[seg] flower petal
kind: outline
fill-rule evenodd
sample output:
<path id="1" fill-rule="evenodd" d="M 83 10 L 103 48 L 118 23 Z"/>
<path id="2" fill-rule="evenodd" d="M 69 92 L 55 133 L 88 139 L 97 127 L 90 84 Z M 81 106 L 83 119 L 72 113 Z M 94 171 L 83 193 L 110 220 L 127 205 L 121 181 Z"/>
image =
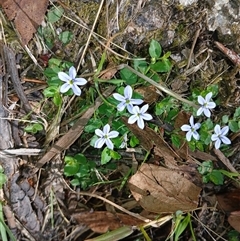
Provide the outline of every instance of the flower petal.
<path id="1" fill-rule="evenodd" d="M 98 138 L 100 139 L 97 139 L 94 145 L 95 148 L 101 148 L 104 144 L 106 140 L 107 139 L 102 138 Z"/>
<path id="2" fill-rule="evenodd" d="M 213 102 L 208 102 L 206 106 L 206 108 L 211 109 L 215 108 L 216 106 L 217 105 Z"/>
<path id="3" fill-rule="evenodd" d="M 141 113 L 143 114 L 144 113 L 148 110 L 149 106 L 147 103 L 146 105 L 142 106 L 140 112 Z"/>
<path id="4" fill-rule="evenodd" d="M 96 128 L 95 133 L 96 135 L 100 137 L 104 137 L 104 133 L 101 131 L 103 130 L 97 129 Z"/>
<path id="5" fill-rule="evenodd" d="M 129 113 L 133 113 L 132 112 L 133 105 L 131 104 L 127 104 L 127 108 Z"/>
<path id="6" fill-rule="evenodd" d="M 190 118 L 189 124 L 190 122 L 191 127 L 194 127 L 194 117 L 192 115 Z"/>
<path id="7" fill-rule="evenodd" d="M 222 135 L 221 140 L 224 144 L 231 144 L 231 143 L 230 139 L 224 136 L 223 137 Z"/>
<path id="8" fill-rule="evenodd" d="M 189 130 L 186 134 L 186 137 L 187 141 L 191 141 L 191 138 L 193 133 L 190 131 Z"/>
<path id="9" fill-rule="evenodd" d="M 196 123 L 194 126 L 194 129 L 197 130 L 201 127 L 201 124 L 200 123 Z"/>
<path id="10" fill-rule="evenodd" d="M 72 80 L 75 79 L 75 78 L 77 74 L 76 70 L 74 66 L 70 67 L 69 71 L 69 75 Z"/>
<path id="11" fill-rule="evenodd" d="M 80 96 L 81 94 L 81 89 L 74 83 L 73 82 L 72 89 L 75 95 Z"/>
<path id="12" fill-rule="evenodd" d="M 198 96 L 198 102 L 200 105 L 204 105 L 205 104 L 205 100 L 202 96 Z"/>
<path id="13" fill-rule="evenodd" d="M 115 131 L 111 131 L 110 133 L 109 131 L 108 137 L 110 138 L 114 138 L 118 136 L 119 134 L 119 132 Z"/>
<path id="14" fill-rule="evenodd" d="M 197 116 L 200 116 L 204 110 L 203 106 L 202 108 L 201 106 L 197 111 Z"/>
<path id="15" fill-rule="evenodd" d="M 145 120 L 150 120 L 154 118 L 149 114 L 145 113 L 146 114 L 141 114 L 141 118 Z"/>
<path id="16" fill-rule="evenodd" d="M 138 106 L 134 106 L 131 110 L 130 114 L 131 112 L 131 114 L 138 115 L 140 112 L 140 110 Z"/>
<path id="17" fill-rule="evenodd" d="M 213 141 L 215 141 L 220 138 L 219 137 L 217 134 L 212 134 L 211 139 Z"/>
<path id="18" fill-rule="evenodd" d="M 214 131 L 216 135 L 221 135 L 221 130 L 220 125 L 217 124 L 214 128 Z"/>
<path id="19" fill-rule="evenodd" d="M 72 79 L 71 78 L 71 77 L 65 73 L 63 72 L 59 72 L 58 74 L 58 78 L 63 81 L 66 82 Z"/>
<path id="20" fill-rule="evenodd" d="M 139 118 L 135 115 L 133 115 L 129 117 L 128 122 L 130 124 L 131 124 L 135 123 L 138 119 Z"/>
<path id="21" fill-rule="evenodd" d="M 143 102 L 143 100 L 139 99 L 131 99 L 130 102 L 134 105 L 141 105 Z"/>
<path id="22" fill-rule="evenodd" d="M 75 84 L 78 85 L 85 85 L 87 82 L 87 80 L 83 78 L 75 78 L 74 81 Z"/>
<path id="23" fill-rule="evenodd" d="M 193 136 L 195 140 L 199 140 L 200 138 L 199 134 L 197 133 L 199 132 L 194 131 L 193 133 L 192 131 L 192 136 Z"/>
<path id="24" fill-rule="evenodd" d="M 208 103 L 210 100 L 212 96 L 212 92 L 209 92 L 205 97 L 206 102 Z"/>
<path id="25" fill-rule="evenodd" d="M 111 140 L 107 138 L 106 140 L 106 144 L 109 149 L 113 150 L 113 146 L 114 148 L 112 141 Z"/>
<path id="26" fill-rule="evenodd" d="M 208 110 L 210 109 L 204 108 L 204 115 L 209 118 L 211 116 L 211 112 Z"/>
<path id="27" fill-rule="evenodd" d="M 128 85 L 128 86 L 125 87 L 124 91 L 124 95 L 126 99 L 131 99 L 132 97 L 132 91 L 133 93 L 132 87 Z"/>
<path id="28" fill-rule="evenodd" d="M 229 127 L 227 126 L 226 126 L 222 128 L 221 132 L 221 136 L 225 136 L 228 132 L 229 131 Z"/>
<path id="29" fill-rule="evenodd" d="M 127 102 L 122 102 L 118 104 L 117 107 L 118 111 L 123 111 L 125 109 L 126 103 Z"/>
<path id="30" fill-rule="evenodd" d="M 104 135 L 108 135 L 110 130 L 110 126 L 111 125 L 107 124 L 103 127 L 103 131 Z"/>
<path id="31" fill-rule="evenodd" d="M 191 130 L 191 126 L 190 126 L 186 124 L 185 124 L 181 126 L 181 130 L 183 131 L 187 131 Z"/>
<path id="32" fill-rule="evenodd" d="M 68 83 L 64 83 L 60 88 L 60 92 L 63 93 L 67 92 L 71 87 Z"/>
<path id="33" fill-rule="evenodd" d="M 124 96 L 121 95 L 117 93 L 114 93 L 113 96 L 115 99 L 122 102 L 123 100 L 125 102 L 126 101 L 124 97 Z"/>
<path id="34" fill-rule="evenodd" d="M 144 122 L 142 118 L 140 116 L 137 121 L 137 124 L 140 129 L 144 129 Z"/>
<path id="35" fill-rule="evenodd" d="M 221 142 L 219 138 L 218 138 L 215 143 L 215 148 L 218 149 L 219 149 Z"/>

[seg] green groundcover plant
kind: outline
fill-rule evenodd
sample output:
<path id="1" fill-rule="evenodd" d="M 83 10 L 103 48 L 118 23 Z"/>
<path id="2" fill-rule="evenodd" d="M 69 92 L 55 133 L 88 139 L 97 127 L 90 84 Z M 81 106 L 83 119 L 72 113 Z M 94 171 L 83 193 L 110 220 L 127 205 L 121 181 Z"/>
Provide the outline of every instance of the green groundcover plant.
<path id="1" fill-rule="evenodd" d="M 124 124 L 120 118 L 127 117 L 129 124 L 137 124 L 138 128 L 144 129 L 147 121 L 150 128 L 155 128 L 154 120 L 156 120 L 156 115 L 172 125 L 178 113 L 183 110 L 191 113 L 189 120 L 189 124 L 182 125 L 179 130 L 175 130 L 171 133 L 166 132 L 171 138 L 173 145 L 179 147 L 182 139 L 180 131 L 186 132 L 185 140 L 187 141 L 191 150 L 197 149 L 204 151 L 211 149 L 213 144 L 216 149 L 222 148 L 224 151 L 231 142 L 228 137 L 229 131 L 236 132 L 240 130 L 240 107 L 236 109 L 233 117 L 225 115 L 216 123 L 211 119 L 212 113 L 217 106 L 214 101 L 218 94 L 218 86 L 214 85 L 208 86 L 206 90 L 193 89 L 192 94 L 186 102 L 181 104 L 174 96 L 168 96 L 151 107 L 144 100 L 142 96 L 133 90 L 140 85 L 148 85 L 143 77 L 150 78 L 156 83 L 160 81 L 160 74 L 171 71 L 172 65 L 169 57 L 171 53 L 168 52 L 163 55 L 161 45 L 156 41 L 152 39 L 149 49 L 150 61 L 142 60 L 137 59 L 133 61 L 134 72 L 129 68 L 123 68 L 119 71 L 120 79 L 108 80 L 108 83 L 116 84 L 116 92 L 106 99 L 102 97 L 104 102 L 96 111 L 94 115 L 89 121 L 84 130 L 87 136 L 93 135 L 90 141 L 91 146 L 101 151 L 101 165 L 104 165 L 114 158 L 116 160 L 121 158 L 118 150 L 129 147 L 134 147 L 138 145 L 139 141 L 129 130 Z M 77 72 L 72 63 L 52 58 L 49 62 L 49 66 L 45 71 L 45 75 L 47 76 L 48 88 L 44 90 L 45 97 L 52 98 L 55 105 L 61 106 L 63 95 L 75 95 L 79 98 L 88 80 L 81 77 L 77 77 Z M 101 96 L 98 87 L 99 83 L 105 82 L 95 76 L 94 80 L 96 91 L 91 93 L 97 93 Z M 80 164 L 85 166 L 89 174 L 92 167 L 84 161 Z M 98 74 L 102 67 L 106 57 L 104 55 L 99 65 Z M 73 162 L 68 160 L 65 164 L 69 167 Z M 65 168 L 65 174 L 69 176 L 70 172 Z M 81 185 L 86 188 L 87 184 Z M 75 182 L 76 185 L 82 182 Z"/>

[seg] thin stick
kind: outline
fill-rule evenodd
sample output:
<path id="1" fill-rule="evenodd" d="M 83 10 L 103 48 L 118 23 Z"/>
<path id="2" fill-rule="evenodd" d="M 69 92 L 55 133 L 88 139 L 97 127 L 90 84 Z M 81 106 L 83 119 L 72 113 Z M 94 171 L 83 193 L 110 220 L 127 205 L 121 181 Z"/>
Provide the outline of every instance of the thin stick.
<path id="1" fill-rule="evenodd" d="M 79 70 L 80 66 L 80 65 L 82 61 L 85 56 L 87 49 L 89 45 L 90 40 L 94 32 L 95 27 L 99 17 L 100 13 L 101 12 L 104 1 L 105 0 L 102 0 L 99 7 L 95 20 L 92 27 L 86 43 L 85 47 L 83 51 L 83 53 L 81 57 L 77 67 L 77 71 Z"/>
<path id="2" fill-rule="evenodd" d="M 195 34 L 192 46 L 190 52 L 187 65 L 186 68 L 187 69 L 188 69 L 190 65 L 193 52 L 194 48 L 195 48 L 196 42 L 199 36 L 200 30 L 201 29 L 198 29 Z"/>

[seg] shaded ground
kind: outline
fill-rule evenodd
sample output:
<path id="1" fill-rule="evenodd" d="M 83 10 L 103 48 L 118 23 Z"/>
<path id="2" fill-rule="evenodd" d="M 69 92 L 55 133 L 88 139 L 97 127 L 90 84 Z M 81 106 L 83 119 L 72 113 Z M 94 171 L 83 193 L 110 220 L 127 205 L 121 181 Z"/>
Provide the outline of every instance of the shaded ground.
<path id="1" fill-rule="evenodd" d="M 6 222 L 17 240 L 85 240 L 111 230 L 117 229 L 125 225 L 129 227 L 142 225 L 146 219 L 153 220 L 163 218 L 162 223 L 148 226 L 146 230 L 151 240 L 166 240 L 173 229 L 172 213 L 178 210 L 189 211 L 193 231 L 197 240 L 240 240 L 239 233 L 232 233 L 236 239 L 230 239 L 229 234 L 233 229 L 228 223 L 228 219 L 233 219 L 234 227 L 240 226 L 239 218 L 240 202 L 239 182 L 226 177 L 222 185 L 204 184 L 196 168 L 204 161 L 213 160 L 214 169 L 222 169 L 236 174 L 235 178 L 239 172 L 239 130 L 230 134 L 231 146 L 220 151 L 211 146 L 203 150 L 192 151 L 184 144 L 177 148 L 172 145 L 173 130 L 188 122 L 189 110 L 177 102 L 176 107 L 182 110 L 175 120 L 165 123 L 167 112 L 158 116 L 155 111 L 156 105 L 162 101 L 167 95 L 143 81 L 134 85 L 135 91 L 143 95 L 144 101 L 150 105 L 149 113 L 153 115 L 154 121 L 142 131 L 122 120 L 130 131 L 141 142 L 133 149 L 118 149 L 121 159 L 109 161 L 109 165 L 100 165 L 101 151 L 93 148 L 88 141 L 94 135 L 84 129 L 93 115 L 100 114 L 96 111 L 104 102 L 98 95 L 94 81 L 94 74 L 105 50 L 107 54 L 100 79 L 121 79 L 118 67 L 123 63 L 132 66 L 133 58 L 140 57 L 150 62 L 148 50 L 151 39 L 157 40 L 163 48 L 163 54 L 170 50 L 172 67 L 170 72 L 157 73 L 159 80 L 165 82 L 166 86 L 176 93 L 189 98 L 194 89 L 203 90 L 214 84 L 218 86 L 217 107 L 212 116 L 213 120 L 220 121 L 224 115 L 231 117 L 240 103 L 239 74 L 240 61 L 238 56 L 223 47 L 219 42 L 237 53 L 239 52 L 239 31 L 236 20 L 239 13 L 239 3 L 232 2 L 222 8 L 226 14 L 223 22 L 221 17 L 209 18 L 209 14 L 218 16 L 219 12 L 208 1 L 185 6 L 181 5 L 176 1 L 111 1 L 104 3 L 100 9 L 102 1 L 74 1 L 55 1 L 56 6 L 64 8 L 64 16 L 52 24 L 45 17 L 45 24 L 28 44 L 29 53 L 24 50 L 14 29 L 2 10 L 2 35 L 7 43 L 1 44 L 1 102 L 0 109 L 1 163 L 8 179 L 3 196 Z M 46 77 L 43 72 L 49 65 L 50 58 L 72 62 L 80 75 L 88 80 L 81 97 L 75 98 L 65 95 L 60 111 L 53 103 L 52 98 L 44 98 L 43 91 L 47 88 Z M 87 159 L 95 162 L 95 174 L 83 184 L 86 188 L 73 187 L 70 182 L 73 178 L 63 175 L 65 155 L 72 156 L 82 152 Z M 143 176 L 136 182 L 131 181 L 128 186 L 128 179 L 139 170 L 143 162 L 150 164 L 142 173 L 149 179 L 154 180 L 153 191 L 142 188 Z M 136 187 L 146 192 L 146 197 L 152 197 L 154 192 L 159 186 L 163 187 L 160 192 L 167 189 L 167 195 L 146 202 L 140 206 L 136 201 Z M 136 230 L 132 233 L 131 228 L 122 231 L 127 234 L 124 240 L 147 240 L 142 231 Z M 24 129 L 30 121 L 39 121 L 44 124 L 44 129 L 35 133 L 27 133 Z M 117 86 L 110 83 L 99 83 L 100 91 L 105 97 L 111 96 Z M 180 191 L 183 197 L 177 194 L 173 202 L 170 198 L 182 180 L 184 187 L 189 185 L 190 189 Z M 178 240 L 193 240 L 189 225 Z M 59 33 L 70 30 L 71 40 L 66 42 L 59 38 Z M 174 188 L 168 188 L 161 183 L 170 176 L 177 178 L 169 181 Z M 171 174 L 163 170 L 163 175 L 153 174 L 152 166 L 159 171 L 166 167 Z M 189 197 L 191 192 L 196 192 L 197 202 Z M 159 203 L 164 203 L 164 209 L 160 204 L 159 211 L 155 210 Z M 218 26 L 219 22 L 227 25 L 224 29 Z M 15 153 L 5 153 L 10 149 L 17 149 Z M 49 4 L 48 11 L 53 10 L 55 5 Z M 119 240 L 112 236 L 103 240 Z M 111 106 L 102 108 L 107 113 Z M 186 196 L 191 205 L 183 201 Z M 95 23 L 94 33 L 89 32 Z"/>

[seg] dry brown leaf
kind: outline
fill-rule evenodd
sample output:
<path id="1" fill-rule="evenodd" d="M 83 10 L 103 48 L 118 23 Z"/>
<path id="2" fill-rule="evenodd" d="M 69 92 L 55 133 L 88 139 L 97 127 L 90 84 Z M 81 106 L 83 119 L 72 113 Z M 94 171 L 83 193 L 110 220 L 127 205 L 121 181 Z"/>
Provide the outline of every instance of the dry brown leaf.
<path id="1" fill-rule="evenodd" d="M 135 226 L 143 224 L 143 221 L 140 220 L 125 214 L 119 213 L 113 213 L 105 211 L 94 211 L 92 212 L 82 212 L 74 214 L 71 216 L 73 220 L 79 224 L 88 226 L 91 230 L 97 233 L 105 233 L 110 230 L 114 230 L 119 228 L 125 225 L 130 226 Z"/>
<path id="2" fill-rule="evenodd" d="M 228 221 L 231 226 L 237 231 L 240 232 L 240 211 L 234 211 L 236 212 L 231 212 L 228 218 Z"/>
<path id="3" fill-rule="evenodd" d="M 148 103 L 150 106 L 153 102 L 154 103 L 158 100 L 159 96 L 159 95 L 156 91 L 156 87 L 154 86 L 142 86 L 144 87 L 140 87 L 136 89 L 135 88 L 135 92 L 136 92 L 142 95 L 144 99 L 144 102 Z"/>
<path id="4" fill-rule="evenodd" d="M 170 212 L 174 212 L 178 210 L 187 211 L 195 209 L 198 205 L 198 200 L 201 189 L 197 186 L 185 178 L 180 174 L 178 172 L 154 165 L 148 164 L 143 164 L 135 175 L 132 176 L 129 181 L 129 187 L 134 197 L 145 210 L 156 213 Z"/>
<path id="5" fill-rule="evenodd" d="M 235 190 L 221 194 L 216 195 L 217 201 L 218 201 L 218 205 L 220 209 L 226 212 L 240 211 L 240 189 L 235 189 Z"/>
<path id="6" fill-rule="evenodd" d="M 29 44 L 28 43 L 31 39 L 36 31 L 38 26 L 40 25 L 44 18 L 45 12 L 46 12 L 49 0 L 34 1 L 32 0 L 0 0 L 0 4 L 4 10 L 7 16 L 10 21 L 14 20 L 15 25 L 21 37 L 21 40 L 23 44 L 24 45 Z"/>

